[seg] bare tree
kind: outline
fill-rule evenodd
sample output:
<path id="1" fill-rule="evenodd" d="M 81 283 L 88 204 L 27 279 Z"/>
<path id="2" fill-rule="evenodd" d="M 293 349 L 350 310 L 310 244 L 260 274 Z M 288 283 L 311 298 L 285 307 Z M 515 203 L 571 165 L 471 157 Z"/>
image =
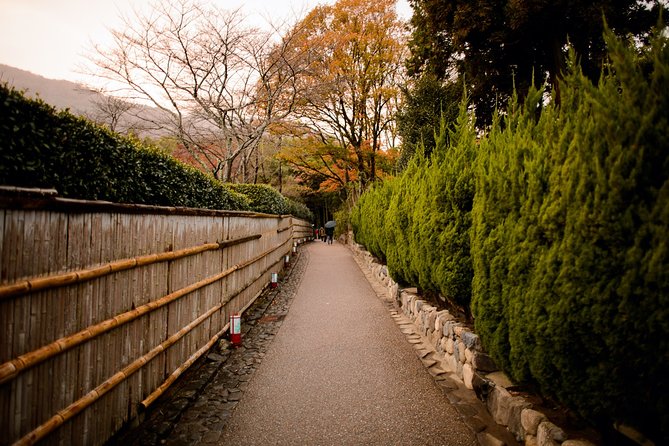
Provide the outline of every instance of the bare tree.
<path id="1" fill-rule="evenodd" d="M 170 0 L 154 4 L 149 14 L 135 12 L 133 16 L 125 18 L 123 29 L 112 30 L 113 43 L 109 48 L 97 45 L 90 59 L 95 67 L 90 74 L 105 79 L 118 86 L 115 94 L 131 101 L 147 102 L 161 110 L 163 114 L 146 118 L 175 136 L 202 169 L 225 181 L 249 180 L 249 167 L 263 135 L 272 124 L 281 120 L 293 110 L 294 93 L 286 92 L 300 66 L 300 52 L 288 51 L 290 35 L 277 39 L 278 29 L 265 32 L 244 25 L 244 16 L 238 11 L 226 11 L 204 6 L 192 0 Z"/>
<path id="2" fill-rule="evenodd" d="M 95 95 L 91 102 L 92 102 L 94 109 L 86 114 L 87 118 L 98 124 L 106 126 L 113 132 L 125 133 L 134 129 L 129 119 L 132 111 L 137 108 L 136 104 L 127 101 L 110 95 L 106 94 L 101 90 L 94 92 Z"/>

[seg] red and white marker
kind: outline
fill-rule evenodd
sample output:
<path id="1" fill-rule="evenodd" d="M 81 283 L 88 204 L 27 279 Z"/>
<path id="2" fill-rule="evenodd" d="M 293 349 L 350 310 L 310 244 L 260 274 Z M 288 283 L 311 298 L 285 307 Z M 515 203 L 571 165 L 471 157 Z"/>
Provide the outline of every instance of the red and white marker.
<path id="1" fill-rule="evenodd" d="M 230 316 L 230 340 L 232 345 L 236 347 L 241 345 L 241 319 L 240 315 L 235 313 Z"/>

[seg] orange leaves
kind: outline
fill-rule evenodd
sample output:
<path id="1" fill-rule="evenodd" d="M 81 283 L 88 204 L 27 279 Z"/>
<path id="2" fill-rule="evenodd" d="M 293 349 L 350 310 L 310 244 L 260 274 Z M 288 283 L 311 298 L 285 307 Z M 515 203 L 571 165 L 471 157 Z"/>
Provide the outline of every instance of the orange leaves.
<path id="1" fill-rule="evenodd" d="M 324 180 L 322 187 L 343 187 L 347 182 L 358 181 L 363 185 L 379 177 L 376 166 L 388 166 L 387 159 L 377 163 L 377 157 L 385 157 L 384 151 L 393 147 L 394 127 L 392 123 L 400 95 L 400 86 L 405 82 L 403 65 L 406 38 L 403 24 L 395 14 L 395 0 L 340 0 L 333 5 L 320 6 L 312 10 L 292 31 L 296 51 L 302 51 L 306 56 L 308 67 L 296 78 L 295 89 L 298 96 L 295 109 L 295 121 L 308 128 L 319 143 L 311 147 L 299 157 L 301 168 L 322 173 Z M 293 161 L 298 161 L 293 152 Z M 335 154 L 332 147 L 338 147 Z"/>

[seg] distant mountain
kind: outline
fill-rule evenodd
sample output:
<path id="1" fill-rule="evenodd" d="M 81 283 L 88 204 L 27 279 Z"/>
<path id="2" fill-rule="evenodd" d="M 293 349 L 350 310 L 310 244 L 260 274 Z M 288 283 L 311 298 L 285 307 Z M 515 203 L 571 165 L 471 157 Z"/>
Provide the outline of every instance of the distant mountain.
<path id="1" fill-rule="evenodd" d="M 18 90 L 23 91 L 26 96 L 40 99 L 58 109 L 67 109 L 75 115 L 80 115 L 98 123 L 106 125 L 122 133 L 132 130 L 141 136 L 151 136 L 155 137 L 164 136 L 167 132 L 156 128 L 150 129 L 148 125 L 135 116 L 142 116 L 154 119 L 163 113 L 157 108 L 128 103 L 112 97 L 101 94 L 83 85 L 69 81 L 49 79 L 33 73 L 6 65 L 0 64 L 0 83 L 6 83 Z"/>

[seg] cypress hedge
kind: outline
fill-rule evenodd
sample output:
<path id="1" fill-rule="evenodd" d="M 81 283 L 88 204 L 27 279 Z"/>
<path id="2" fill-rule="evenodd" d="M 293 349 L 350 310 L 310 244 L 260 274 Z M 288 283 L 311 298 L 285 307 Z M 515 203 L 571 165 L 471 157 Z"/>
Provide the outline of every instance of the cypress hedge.
<path id="1" fill-rule="evenodd" d="M 610 63 L 597 85 L 583 76 L 572 56 L 571 69 L 560 85 L 561 101 L 546 103 L 544 91 L 531 89 L 524 101 L 514 101 L 505 116 L 496 116 L 487 134 L 476 142 L 473 131 L 462 118 L 443 147 L 439 137 L 430 159 L 418 153 L 399 177 L 364 194 L 353 214 L 356 239 L 384 254 L 391 274 L 399 282 L 434 288 L 460 305 L 468 304 L 483 344 L 499 365 L 519 383 L 532 383 L 545 395 L 559 400 L 598 426 L 608 428 L 615 422 L 633 425 L 660 444 L 669 440 L 669 386 L 666 375 L 669 370 L 669 93 L 669 49 L 666 38 L 659 34 L 642 52 L 607 33 Z M 381 217 L 385 218 L 384 233 L 375 230 Z"/>

